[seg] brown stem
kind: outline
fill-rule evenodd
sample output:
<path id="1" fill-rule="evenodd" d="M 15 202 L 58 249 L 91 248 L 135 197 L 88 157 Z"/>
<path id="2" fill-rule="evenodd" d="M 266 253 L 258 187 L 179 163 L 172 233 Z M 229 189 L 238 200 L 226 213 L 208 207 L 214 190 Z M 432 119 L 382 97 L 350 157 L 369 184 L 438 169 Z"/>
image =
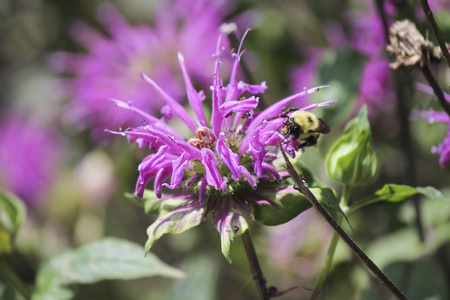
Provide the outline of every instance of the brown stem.
<path id="1" fill-rule="evenodd" d="M 248 229 L 241 235 L 241 239 L 243 243 L 250 266 L 252 274 L 257 286 L 257 288 L 262 300 L 269 300 L 270 298 L 267 294 L 266 281 L 263 275 L 256 253 Z"/>
<path id="2" fill-rule="evenodd" d="M 431 26 L 439 45 L 449 67 L 450 69 L 450 54 L 438 26 L 435 20 L 432 12 L 430 8 L 427 0 L 419 0 L 419 2 L 423 10 L 425 15 Z"/>
<path id="3" fill-rule="evenodd" d="M 450 116 L 450 103 L 447 102 L 444 95 L 442 90 L 427 65 L 424 65 L 421 69 L 422 72 L 425 77 L 432 88 L 440 104 L 448 115 Z"/>
<path id="4" fill-rule="evenodd" d="M 294 188 L 304 195 L 311 204 L 322 216 L 349 247 L 354 253 L 366 266 L 375 276 L 379 278 L 398 299 L 407 300 L 407 298 L 397 286 L 381 271 L 344 230 L 322 205 L 318 201 L 312 192 L 310 191 L 306 182 L 295 170 L 289 160 L 279 141 L 279 146 L 285 161 L 284 165 L 295 184 Z"/>

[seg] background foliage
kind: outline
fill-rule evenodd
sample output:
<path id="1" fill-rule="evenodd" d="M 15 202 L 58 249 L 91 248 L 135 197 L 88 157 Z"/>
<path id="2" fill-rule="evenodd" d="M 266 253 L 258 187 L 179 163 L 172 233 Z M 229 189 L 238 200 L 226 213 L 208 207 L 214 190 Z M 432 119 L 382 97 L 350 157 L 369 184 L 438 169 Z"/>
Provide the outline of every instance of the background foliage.
<path id="1" fill-rule="evenodd" d="M 104 33 L 96 14 L 101 1 L 5 0 L 0 2 L 0 119 L 16 114 L 51 129 L 60 142 L 54 177 L 40 198 L 27 203 L 26 215 L 20 201 L 1 195 L 0 226 L 0 259 L 29 287 L 43 288 L 38 271 L 53 272 L 52 263 L 78 250 L 89 257 L 88 244 L 109 248 L 103 243 L 115 243 L 115 238 L 124 240 L 123 259 L 147 240 L 146 229 L 155 219 L 124 195 L 133 192 L 137 175 L 136 166 L 147 153 L 116 135 L 99 143 L 92 139 L 90 130 L 69 122 L 62 115 L 71 99 L 58 80 L 72 76 L 55 72 L 49 65 L 49 56 L 56 51 L 88 52 L 68 35 L 75 21 L 81 20 Z M 376 105 L 367 106 L 372 138 L 371 145 L 377 160 L 375 177 L 366 184 L 353 187 L 348 207 L 358 200 L 374 203 L 347 215 L 354 230 L 346 228 L 369 256 L 413 299 L 448 299 L 450 295 L 450 208 L 449 169 L 439 164 L 439 156 L 429 150 L 444 139 L 449 128 L 445 123 L 428 124 L 422 120 L 410 120 L 411 148 L 402 147 L 405 134 L 399 116 L 415 108 L 440 109 L 433 97 L 415 89 L 413 82 L 427 83 L 416 70 L 398 71 L 404 82 L 400 87 L 406 100 L 406 110 L 398 111 L 389 90 L 394 93 L 392 85 L 381 85 L 386 93 Z M 309 149 L 300 158 L 302 164 L 312 172 L 317 180 L 341 193 L 342 187 L 327 176 L 325 158 L 334 143 L 345 134 L 345 124 L 359 112 L 361 97 L 360 89 L 364 65 L 372 58 L 341 38 L 351 36 L 355 16 L 368 14 L 374 8 L 369 1 L 268 1 L 234 0 L 225 20 L 234 20 L 242 27 L 253 27 L 245 42 L 249 65 L 256 82 L 266 81 L 269 88 L 264 95 L 265 104 L 284 98 L 306 85 L 332 84 L 315 95 L 310 101 L 339 100 L 333 107 L 317 111 L 331 127 L 331 134 L 321 137 L 318 147 Z M 64 284 L 76 288 L 69 291 L 77 299 L 258 299 L 241 242 L 232 244 L 233 264 L 229 264 L 220 253 L 220 241 L 212 224 L 206 223 L 180 235 L 164 236 L 152 249 L 153 255 L 187 275 L 183 279 L 180 273 L 165 266 L 158 277 L 137 277 L 154 275 L 139 271 L 139 261 L 132 261 L 129 280 L 117 280 L 115 276 L 87 279 L 75 271 Z M 300 286 L 279 299 L 309 299 L 332 237 L 332 230 L 314 211 L 308 210 L 285 224 L 272 227 L 255 224 L 250 230 L 268 283 L 282 289 Z M 384 299 L 378 284 L 341 242 L 337 248 L 333 265 L 321 295 L 322 299 Z M 110 1 L 131 24 L 153 24 L 155 11 L 162 1 L 116 0 Z M 411 18 L 424 35 L 429 28 L 416 1 L 399 1 L 395 19 Z M 450 40 L 449 4 L 443 1 L 435 14 L 445 39 Z M 449 92 L 449 71 L 444 62 L 432 68 L 444 91 Z M 405 201 L 408 197 L 416 193 L 421 213 L 424 241 L 418 234 L 413 201 Z M 0 276 L 0 299 L 21 299 L 4 279 Z M 401 185 L 431 186 L 441 191 L 445 198 L 432 202 L 432 192 L 424 188 L 410 189 Z M 389 198 L 389 187 L 404 193 L 400 198 Z M 13 172 L 0 165 L 0 179 Z M 32 158 L 40 155 L 34 147 L 25 151 Z M 415 174 L 407 172 L 413 158 Z M 27 137 L 18 131 L 16 142 Z M 374 192 L 385 201 L 377 202 Z M 62 283 L 55 283 L 55 287 L 63 289 Z M 104 254 L 110 250 L 96 249 Z M 386 187 L 387 182 L 397 186 Z"/>

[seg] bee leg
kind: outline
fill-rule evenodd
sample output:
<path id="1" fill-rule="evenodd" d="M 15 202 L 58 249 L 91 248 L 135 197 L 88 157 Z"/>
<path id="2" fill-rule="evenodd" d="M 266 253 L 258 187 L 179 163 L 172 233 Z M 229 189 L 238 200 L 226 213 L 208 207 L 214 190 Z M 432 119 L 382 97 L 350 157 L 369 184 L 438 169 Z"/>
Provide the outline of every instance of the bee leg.
<path id="1" fill-rule="evenodd" d="M 296 148 L 299 149 L 306 147 L 313 146 L 317 144 L 318 137 L 311 136 L 306 139 Z"/>
<path id="2" fill-rule="evenodd" d="M 289 108 L 285 113 L 285 114 L 299 110 L 299 108 Z"/>
<path id="3" fill-rule="evenodd" d="M 301 149 L 305 147 L 310 146 L 308 143 L 309 142 L 304 141 L 306 142 L 301 143 L 296 149 L 297 150 Z"/>
<path id="4" fill-rule="evenodd" d="M 278 116 L 279 118 L 284 117 L 289 117 L 288 114 L 295 111 L 299 110 L 299 108 L 289 108 L 287 111 L 283 112 L 284 113 Z"/>

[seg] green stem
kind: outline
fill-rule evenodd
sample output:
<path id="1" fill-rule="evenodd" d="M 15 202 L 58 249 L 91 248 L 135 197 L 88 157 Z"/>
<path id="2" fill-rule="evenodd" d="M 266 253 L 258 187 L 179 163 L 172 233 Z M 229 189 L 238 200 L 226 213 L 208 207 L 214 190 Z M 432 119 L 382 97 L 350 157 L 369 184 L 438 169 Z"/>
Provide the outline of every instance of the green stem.
<path id="1" fill-rule="evenodd" d="M 27 300 L 30 299 L 30 295 L 27 289 L 21 280 L 14 272 L 5 262 L 4 259 L 0 258 L 0 276 L 4 278 L 6 282 L 7 282 L 19 293 Z"/>
<path id="2" fill-rule="evenodd" d="M 262 300 L 267 300 L 271 299 L 267 295 L 266 281 L 263 275 L 253 244 L 248 229 L 241 236 L 242 242 L 248 258 L 252 274 L 257 286 L 258 291 Z"/>
<path id="3" fill-rule="evenodd" d="M 311 300 L 316 300 L 321 291 L 324 283 L 327 277 L 332 264 L 336 248 L 337 248 L 337 244 L 339 240 L 339 235 L 335 232 L 334 234 L 331 242 L 323 265 L 321 270 L 313 293 L 310 299 Z M 342 221 L 343 217 L 339 215 L 338 222 L 339 225 Z"/>
<path id="4" fill-rule="evenodd" d="M 333 236 L 332 240 L 328 249 L 326 257 L 318 278 L 315 288 L 310 300 L 316 300 L 321 291 L 323 286 L 326 279 L 331 268 L 337 246 L 339 240 L 339 236 L 336 231 Z M 341 204 L 343 207 L 347 207 L 350 194 L 351 187 L 348 185 L 344 185 L 344 186 L 341 198 Z M 343 216 L 339 215 L 337 222 L 340 226 L 343 220 Z"/>
<path id="5" fill-rule="evenodd" d="M 347 208 L 348 206 L 348 202 L 349 202 L 351 186 L 349 185 L 344 185 L 340 203 L 342 207 Z"/>

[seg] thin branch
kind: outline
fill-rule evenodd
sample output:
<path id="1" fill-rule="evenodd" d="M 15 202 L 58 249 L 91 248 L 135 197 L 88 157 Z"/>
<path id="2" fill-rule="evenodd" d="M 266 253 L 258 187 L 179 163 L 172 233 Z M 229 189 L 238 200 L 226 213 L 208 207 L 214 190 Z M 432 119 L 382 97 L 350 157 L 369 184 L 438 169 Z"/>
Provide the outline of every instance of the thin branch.
<path id="1" fill-rule="evenodd" d="M 299 288 L 299 286 L 295 286 L 279 291 L 276 287 L 272 286 L 268 288 L 266 286 L 266 280 L 262 272 L 250 235 L 247 229 L 241 236 L 242 240 L 252 272 L 253 278 L 256 282 L 257 288 L 262 300 L 269 300 L 269 299 L 281 296 L 295 289 Z"/>
<path id="2" fill-rule="evenodd" d="M 268 300 L 270 299 L 267 295 L 266 281 L 263 275 L 256 253 L 248 229 L 241 235 L 241 239 L 247 255 L 253 277 L 256 283 L 258 291 L 260 295 L 262 300 Z"/>
<path id="3" fill-rule="evenodd" d="M 431 26 L 439 45 L 449 67 L 450 69 L 450 54 L 447 47 L 440 30 L 435 20 L 432 12 L 430 8 L 427 0 L 419 0 L 419 2 L 423 10 L 425 15 Z"/>
<path id="4" fill-rule="evenodd" d="M 398 299 L 404 300 L 408 299 L 402 292 L 372 261 L 361 249 L 328 212 L 318 201 L 314 195 L 309 189 L 305 180 L 295 171 L 279 141 L 279 146 L 285 161 L 284 165 L 295 184 L 294 188 L 304 195 L 311 204 L 322 216 L 342 239 L 373 274 L 381 280 Z"/>
<path id="5" fill-rule="evenodd" d="M 448 115 L 449 115 L 450 118 L 450 103 L 447 102 L 444 95 L 442 90 L 427 65 L 424 65 L 421 69 L 422 72 L 425 77 L 432 88 L 440 104 Z"/>

